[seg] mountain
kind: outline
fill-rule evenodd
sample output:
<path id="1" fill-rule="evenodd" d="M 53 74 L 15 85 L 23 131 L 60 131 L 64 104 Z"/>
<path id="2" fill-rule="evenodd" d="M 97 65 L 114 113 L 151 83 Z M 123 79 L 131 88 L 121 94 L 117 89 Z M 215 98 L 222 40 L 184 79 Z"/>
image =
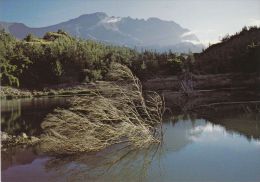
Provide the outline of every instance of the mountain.
<path id="1" fill-rule="evenodd" d="M 187 51 L 200 52 L 203 47 L 199 42 L 199 39 L 187 29 L 183 28 L 173 21 L 166 21 L 156 18 L 150 18 L 146 20 L 142 19 L 134 19 L 130 17 L 120 17 L 108 16 L 107 14 L 100 12 L 82 15 L 74 19 L 51 26 L 38 28 L 31 28 L 21 23 L 14 23 L 0 22 L 0 28 L 4 28 L 8 32 L 20 39 L 24 38 L 29 33 L 42 37 L 46 32 L 53 31 L 57 31 L 58 29 L 62 29 L 72 35 L 80 38 L 89 39 L 105 42 L 117 45 L 121 45 L 131 47 L 135 47 L 138 49 L 155 49 L 159 51 L 162 51 L 171 49 L 176 52 L 189 52 Z"/>

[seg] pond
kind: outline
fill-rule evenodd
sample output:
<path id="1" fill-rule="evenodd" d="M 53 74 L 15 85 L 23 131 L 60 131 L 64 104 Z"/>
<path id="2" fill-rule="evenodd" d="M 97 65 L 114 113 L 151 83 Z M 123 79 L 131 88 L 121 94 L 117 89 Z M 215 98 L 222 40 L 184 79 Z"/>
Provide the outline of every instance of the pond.
<path id="1" fill-rule="evenodd" d="M 250 109 L 243 105 L 239 106 L 237 104 L 226 107 L 221 106 L 217 108 L 189 113 L 181 113 L 169 115 L 165 120 L 163 124 L 164 135 L 162 145 L 151 145 L 150 148 L 141 150 L 126 150 L 122 145 L 114 146 L 100 152 L 70 157 L 56 158 L 42 154 L 38 147 L 12 147 L 2 152 L 2 181 L 22 182 L 38 181 L 131 181 L 163 181 L 167 182 L 178 181 L 194 181 L 201 182 L 205 181 L 250 182 L 260 182 L 260 113 Z M 57 107 L 66 107 L 68 98 L 45 98 L 43 99 L 35 99 L 4 101 L 1 103 L 2 111 L 2 130 L 16 134 L 23 132 L 30 134 L 38 134 L 41 132 L 40 127 L 40 122 L 47 114 Z"/>

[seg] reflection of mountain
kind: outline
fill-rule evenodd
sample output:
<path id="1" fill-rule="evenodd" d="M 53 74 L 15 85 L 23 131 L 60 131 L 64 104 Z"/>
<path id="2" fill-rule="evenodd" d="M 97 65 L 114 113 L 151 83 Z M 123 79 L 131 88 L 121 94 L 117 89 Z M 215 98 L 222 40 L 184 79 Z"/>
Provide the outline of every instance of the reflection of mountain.
<path id="1" fill-rule="evenodd" d="M 20 128 L 20 124 L 18 123 L 13 123 L 20 118 L 21 114 L 21 101 L 19 100 L 3 100 L 5 99 L 1 100 L 1 131 L 4 131 L 12 135 L 14 130 L 19 130 Z"/>
<path id="2" fill-rule="evenodd" d="M 231 117 L 223 117 L 223 115 L 219 115 L 218 117 L 214 118 L 211 119 L 211 122 L 218 124 L 222 126 L 227 130 L 233 132 L 238 133 L 244 136 L 249 139 L 253 138 L 256 139 L 260 139 L 260 113 L 256 114 L 244 113 L 240 113 L 242 114 L 238 114 Z"/>
<path id="3" fill-rule="evenodd" d="M 16 147 L 12 147 L 14 148 L 9 148 L 5 151 L 1 151 L 1 162 L 2 170 L 5 170 L 9 168 L 9 167 L 13 167 L 19 165 L 29 164 L 33 162 L 38 157 L 33 148 L 28 148 Z"/>
<path id="4" fill-rule="evenodd" d="M 244 90 L 240 90 L 228 91 L 224 90 L 210 91 L 195 92 L 194 95 L 188 98 L 186 97 L 182 97 L 180 93 L 175 92 L 165 91 L 163 94 L 166 101 L 166 105 L 172 109 L 176 114 L 184 113 L 188 115 L 192 116 L 196 118 L 202 118 L 207 120 L 215 124 L 221 125 L 226 129 L 230 131 L 238 133 L 245 136 L 249 139 L 251 138 L 260 139 L 260 122 L 259 101 L 260 97 L 259 92 L 255 92 L 254 90 Z"/>
<path id="5" fill-rule="evenodd" d="M 243 103 L 231 104 L 224 104 L 226 103 L 221 104 L 221 103 L 214 105 L 208 105 L 208 107 L 200 107 L 202 108 L 196 110 L 196 113 L 199 115 L 196 117 L 200 117 L 206 119 L 215 124 L 223 126 L 227 131 L 232 132 L 238 133 L 244 136 L 249 139 L 253 138 L 256 139 L 260 139 L 260 119 L 259 104 L 257 103 L 253 103 L 247 102 L 249 103 L 245 103 L 241 102 Z"/>
<path id="6" fill-rule="evenodd" d="M 166 131 L 164 135 L 164 142 L 165 140 L 164 146 L 164 150 L 171 151 L 178 151 L 182 149 L 186 146 L 193 142 L 192 139 L 193 138 L 199 137 L 203 130 L 198 130 L 195 132 L 192 130 L 197 127 L 204 128 L 202 127 L 206 126 L 206 122 L 203 120 L 198 120 L 195 122 L 190 121 L 192 120 L 182 120 L 184 121 L 179 121 L 175 123 L 170 123 L 164 124 L 164 129 L 166 129 Z"/>
<path id="7" fill-rule="evenodd" d="M 0 29 L 4 28 L 13 35 L 18 38 L 24 38 L 29 33 L 42 37 L 47 32 L 54 31 L 55 33 L 58 29 L 62 29 L 74 36 L 87 39 L 91 39 L 119 45 L 123 45 L 131 47 L 153 49 L 155 48 L 160 51 L 172 49 L 173 51 L 180 52 L 186 52 L 190 51 L 199 52 L 202 50 L 203 46 L 199 41 L 195 34 L 192 34 L 191 31 L 182 27 L 173 21 L 166 21 L 155 18 L 150 18 L 146 20 L 142 19 L 135 19 L 128 17 L 119 17 L 109 16 L 99 11 L 98 13 L 86 14 L 71 20 L 47 27 L 35 28 L 28 27 L 21 23 L 14 23 L 0 22 Z"/>

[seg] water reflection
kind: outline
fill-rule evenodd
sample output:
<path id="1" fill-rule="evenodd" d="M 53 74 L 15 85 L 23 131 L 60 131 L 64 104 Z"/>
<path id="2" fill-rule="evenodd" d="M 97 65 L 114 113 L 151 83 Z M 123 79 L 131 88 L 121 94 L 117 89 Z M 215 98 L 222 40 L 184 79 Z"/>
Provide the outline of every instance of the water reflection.
<path id="1" fill-rule="evenodd" d="M 38 135 L 41 131 L 40 124 L 45 116 L 50 112 L 57 107 L 66 107 L 69 98 L 63 97 L 56 97 L 52 98 L 45 98 L 25 99 L 5 100 L 1 100 L 1 130 L 6 132 L 12 135 L 18 135 L 23 132 L 29 135 Z"/>
<path id="2" fill-rule="evenodd" d="M 259 105 L 255 104 L 238 104 L 234 105 L 221 105 L 217 107 L 212 107 L 200 110 L 197 111 L 197 115 L 196 117 L 204 118 L 208 120 L 212 123 L 220 125 L 230 132 L 233 132 L 238 133 L 244 136 L 249 140 L 254 139 L 260 139 L 260 109 Z"/>
<path id="3" fill-rule="evenodd" d="M 260 180 L 260 140 L 252 138 L 250 141 L 244 136 L 233 130 L 227 130 L 221 125 L 211 123 L 204 119 L 192 119 L 180 116 L 171 121 L 165 122 L 163 126 L 164 132 L 164 139 L 162 145 L 155 145 L 143 150 L 132 150 L 121 145 L 111 147 L 103 151 L 97 153 L 61 158 L 38 157 L 31 162 L 29 159 L 28 164 L 20 163 L 13 163 L 11 167 L 3 169 L 2 176 L 4 181 L 10 181 L 19 179 L 19 181 L 33 181 L 34 170 L 40 177 L 44 181 L 131 181 L 190 181 L 245 181 L 256 182 Z"/>
<path id="4" fill-rule="evenodd" d="M 9 168 L 10 167 L 22 165 L 29 164 L 39 157 L 38 153 L 36 149 L 37 148 L 28 147 L 19 146 L 15 147 L 9 148 L 4 151 L 1 152 L 2 159 L 1 161 L 2 165 L 1 163 L 2 170 L 5 170 Z"/>
<path id="5" fill-rule="evenodd" d="M 134 150 L 123 145 L 119 145 L 108 148 L 106 150 L 96 153 L 59 158 L 52 157 L 41 154 L 37 146 L 33 148 L 14 147 L 2 152 L 2 181 L 9 181 L 80 181 L 172 181 L 246 181 L 255 182 L 260 181 L 260 114 L 258 106 L 238 105 L 225 106 L 216 107 L 208 107 L 186 114 L 170 116 L 163 124 L 164 135 L 164 139 L 161 145 L 154 145 L 147 149 L 139 150 Z M 25 132 L 29 135 L 40 134 L 40 124 L 43 118 L 56 107 L 66 107 L 68 98 L 43 98 L 38 99 L 4 100 L 1 103 L 1 112 L 2 116 L 1 120 L 2 130 L 12 134 L 17 134 L 21 132 Z"/>

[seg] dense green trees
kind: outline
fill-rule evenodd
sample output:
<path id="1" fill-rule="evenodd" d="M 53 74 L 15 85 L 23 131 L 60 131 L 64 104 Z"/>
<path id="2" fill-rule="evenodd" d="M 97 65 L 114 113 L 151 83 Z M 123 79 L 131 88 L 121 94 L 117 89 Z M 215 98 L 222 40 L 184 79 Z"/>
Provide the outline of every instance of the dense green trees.
<path id="1" fill-rule="evenodd" d="M 99 80 L 104 80 L 112 62 L 118 62 L 128 66 L 139 78 L 144 79 L 154 77 L 180 74 L 184 72 L 205 73 L 249 72 L 255 72 L 259 71 L 260 60 L 259 56 L 260 48 L 260 29 L 255 27 L 248 29 L 243 29 L 240 33 L 233 36 L 229 36 L 221 43 L 213 45 L 199 54 L 193 56 L 193 54 L 175 54 L 170 51 L 162 53 L 147 50 L 140 52 L 129 48 L 109 45 L 89 40 L 83 40 L 72 37 L 62 30 L 58 30 L 58 32 L 47 32 L 43 38 L 38 38 L 30 34 L 23 40 L 18 40 L 4 31 L 0 31 L 0 52 L 1 84 L 4 85 L 18 86 L 30 88 L 47 86 L 51 84 L 85 82 L 89 82 Z"/>
<path id="2" fill-rule="evenodd" d="M 16 41 L 14 37 L 7 33 L 2 30 L 0 32 L 0 65 L 1 73 L 0 71 L 1 82 L 4 86 L 6 84 L 14 86 L 19 86 L 19 79 L 23 72 L 27 69 L 31 62 L 28 57 L 24 56 L 24 51 L 20 45 L 20 43 Z"/>
<path id="3" fill-rule="evenodd" d="M 183 65 L 185 58 L 187 55 L 182 54 L 180 55 L 172 53 L 171 51 L 167 52 L 160 53 L 153 51 L 149 51 L 147 50 L 139 54 L 139 56 L 135 59 L 134 59 L 131 67 L 134 72 L 142 79 L 154 77 L 159 76 L 171 75 L 175 75 L 181 73 Z"/>
<path id="4" fill-rule="evenodd" d="M 89 40 L 83 40 L 72 37 L 60 29 L 58 32 L 47 32 L 42 39 L 36 37 L 30 34 L 23 40 L 16 40 L 9 34 L 1 30 L 0 39 L 1 37 L 1 79 L 3 85 L 7 85 L 29 87 L 39 87 L 51 84 L 68 83 L 80 82 L 84 81 L 88 82 L 92 81 L 105 79 L 108 71 L 112 62 L 118 62 L 128 66 L 140 76 L 151 76 L 157 74 L 158 71 L 163 70 L 174 73 L 180 71 L 180 57 L 170 52 L 161 54 L 151 51 L 144 51 L 142 54 L 130 48 L 107 45 L 97 42 Z"/>
<path id="5" fill-rule="evenodd" d="M 63 31 L 59 30 L 57 33 L 47 32 L 43 39 L 36 38 L 32 35 L 28 35 L 24 40 L 20 41 L 15 39 L 9 34 L 1 30 L 0 38 L 1 38 L 0 44 L 1 48 L 0 60 L 1 58 L 1 76 L 2 84 L 5 85 L 33 87 L 68 82 L 74 82 L 86 80 L 87 81 L 92 81 L 103 78 L 107 72 L 112 61 L 129 62 L 129 58 L 134 51 L 124 48 L 108 46 L 103 44 L 91 41 L 78 40 L 69 36 Z"/>

